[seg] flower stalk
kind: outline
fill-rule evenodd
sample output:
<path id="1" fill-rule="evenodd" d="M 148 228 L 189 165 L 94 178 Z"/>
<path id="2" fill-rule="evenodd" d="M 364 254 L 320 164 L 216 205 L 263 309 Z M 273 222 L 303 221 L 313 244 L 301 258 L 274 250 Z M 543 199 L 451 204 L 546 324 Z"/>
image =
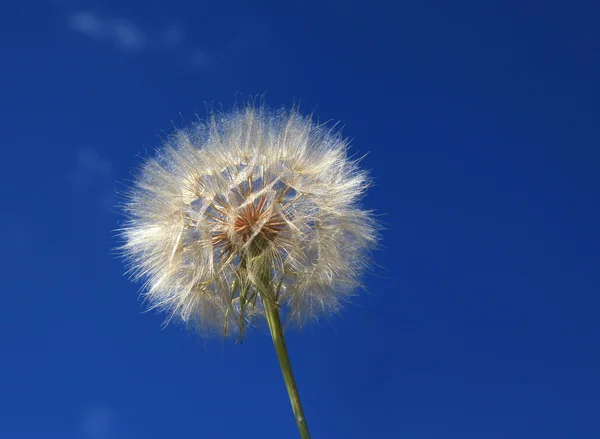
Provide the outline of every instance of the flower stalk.
<path id="1" fill-rule="evenodd" d="M 255 286 L 260 293 L 266 318 L 281 370 L 301 439 L 310 439 L 310 435 L 304 414 L 287 349 L 280 317 L 278 301 L 281 285 L 275 286 L 272 279 L 273 277 L 272 273 L 273 261 L 268 257 L 261 257 L 262 249 L 258 249 L 258 255 L 251 257 L 252 251 L 245 254 L 242 261 L 242 266 L 255 268 L 257 277 L 251 276 L 255 281 Z"/>
<path id="2" fill-rule="evenodd" d="M 292 370 L 291 364 L 287 350 L 280 318 L 278 305 L 270 299 L 262 297 L 266 316 L 270 332 L 280 365 L 282 373 L 291 404 L 295 419 L 302 439 L 310 439 L 310 435 Z"/>

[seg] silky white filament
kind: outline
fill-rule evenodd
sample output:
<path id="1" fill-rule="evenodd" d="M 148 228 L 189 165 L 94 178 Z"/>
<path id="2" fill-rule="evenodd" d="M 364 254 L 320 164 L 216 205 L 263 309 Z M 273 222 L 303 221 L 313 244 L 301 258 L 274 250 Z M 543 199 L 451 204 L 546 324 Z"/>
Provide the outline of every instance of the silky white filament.
<path id="1" fill-rule="evenodd" d="M 121 231 L 122 249 L 130 264 L 133 277 L 144 281 L 145 296 L 151 306 L 193 325 L 204 333 L 241 334 L 264 310 L 259 295 L 271 295 L 285 313 L 288 322 L 301 325 L 326 313 L 337 312 L 359 284 L 359 277 L 368 262 L 368 250 L 376 243 L 376 226 L 371 213 L 357 205 L 369 184 L 368 175 L 347 157 L 347 143 L 341 136 L 301 115 L 296 110 L 275 112 L 249 105 L 195 124 L 170 136 L 156 155 L 144 162 L 126 198 L 125 205 L 127 220 Z"/>

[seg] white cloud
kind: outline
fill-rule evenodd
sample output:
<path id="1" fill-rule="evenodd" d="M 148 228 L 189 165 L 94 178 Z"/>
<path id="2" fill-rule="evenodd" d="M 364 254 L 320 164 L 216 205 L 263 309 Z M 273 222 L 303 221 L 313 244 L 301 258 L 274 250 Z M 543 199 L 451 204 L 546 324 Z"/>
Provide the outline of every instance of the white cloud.
<path id="1" fill-rule="evenodd" d="M 70 176 L 73 183 L 77 188 L 85 189 L 94 183 L 100 181 L 106 182 L 111 179 L 112 173 L 112 166 L 110 162 L 98 154 L 97 151 L 90 147 L 85 147 L 78 150 L 75 167 L 73 168 Z"/>
<path id="2" fill-rule="evenodd" d="M 184 42 L 185 32 L 184 28 L 182 26 L 173 24 L 165 28 L 158 38 L 159 42 L 159 45 L 166 49 L 170 49 L 175 48 L 179 46 Z"/>
<path id="3" fill-rule="evenodd" d="M 90 147 L 85 147 L 77 150 L 76 162 L 69 174 L 69 179 L 79 197 L 82 202 L 88 203 L 92 202 L 100 212 L 109 212 L 113 210 L 116 203 L 116 195 L 114 191 L 114 174 L 112 164 L 106 159 L 99 155 L 97 151 Z"/>
<path id="4" fill-rule="evenodd" d="M 118 19 L 109 24 L 107 27 L 108 34 L 112 37 L 116 44 L 122 48 L 129 50 L 138 50 L 144 48 L 146 44 L 146 36 L 132 23 L 124 19 Z"/>
<path id="5" fill-rule="evenodd" d="M 208 51 L 201 49 L 195 49 L 190 51 L 187 58 L 188 63 L 191 67 L 199 69 L 205 69 L 211 67 L 213 63 L 212 57 Z"/>
<path id="6" fill-rule="evenodd" d="M 88 410 L 83 416 L 81 426 L 81 433 L 82 439 L 116 439 L 118 435 L 117 428 L 117 423 L 118 425 L 116 414 L 111 409 L 104 407 L 98 407 Z"/>
<path id="7" fill-rule="evenodd" d="M 121 49 L 132 51 L 144 49 L 148 45 L 147 37 L 135 24 L 128 20 L 120 18 L 114 19 L 104 19 L 94 12 L 89 12 L 80 11 L 71 15 L 69 22 L 72 29 L 81 33 L 94 40 L 111 42 Z"/>
<path id="8" fill-rule="evenodd" d="M 130 52 L 141 52 L 157 54 L 168 54 L 178 57 L 180 61 L 195 69 L 204 69 L 209 68 L 213 65 L 214 61 L 210 53 L 206 49 L 186 47 L 185 30 L 181 24 L 173 23 L 165 26 L 161 31 L 147 32 L 130 20 L 123 18 L 106 18 L 93 11 L 79 11 L 71 14 L 68 22 L 71 29 L 97 42 L 110 43 L 122 50 Z"/>

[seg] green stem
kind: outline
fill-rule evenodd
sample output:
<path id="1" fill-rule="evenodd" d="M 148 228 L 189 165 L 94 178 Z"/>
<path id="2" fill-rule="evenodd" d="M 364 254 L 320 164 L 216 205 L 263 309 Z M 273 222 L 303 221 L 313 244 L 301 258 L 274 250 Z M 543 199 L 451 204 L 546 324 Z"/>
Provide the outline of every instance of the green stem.
<path id="1" fill-rule="evenodd" d="M 262 297 L 268 324 L 283 376 L 294 414 L 299 431 L 302 439 L 310 439 L 310 436 L 300 400 L 285 342 L 278 307 L 272 298 L 266 298 Z"/>

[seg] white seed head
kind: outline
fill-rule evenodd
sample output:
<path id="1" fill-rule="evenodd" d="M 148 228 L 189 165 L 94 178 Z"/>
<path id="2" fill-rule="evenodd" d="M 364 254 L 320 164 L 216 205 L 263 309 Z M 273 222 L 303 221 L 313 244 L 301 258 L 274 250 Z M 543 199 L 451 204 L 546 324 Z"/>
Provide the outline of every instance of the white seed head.
<path id="1" fill-rule="evenodd" d="M 367 174 L 347 157 L 347 142 L 340 136 L 302 116 L 295 110 L 274 112 L 250 105 L 225 114 L 213 115 L 205 122 L 197 123 L 170 136 L 155 157 L 145 160 L 128 194 L 124 206 L 128 219 L 121 233 L 124 242 L 122 249 L 130 264 L 133 277 L 144 281 L 145 296 L 151 306 L 165 311 L 202 331 L 243 336 L 245 328 L 264 312 L 262 300 L 271 300 L 279 304 L 288 322 L 300 325 L 337 310 L 359 285 L 359 276 L 368 263 L 368 250 L 376 243 L 376 227 L 370 212 L 361 209 L 358 203 L 369 183 Z"/>

